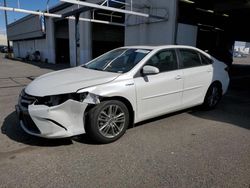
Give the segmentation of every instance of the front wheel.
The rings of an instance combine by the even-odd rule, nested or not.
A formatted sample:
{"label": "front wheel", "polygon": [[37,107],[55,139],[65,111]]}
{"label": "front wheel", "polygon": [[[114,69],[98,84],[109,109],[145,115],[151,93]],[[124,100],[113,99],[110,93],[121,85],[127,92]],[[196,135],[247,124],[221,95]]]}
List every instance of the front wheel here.
{"label": "front wheel", "polygon": [[111,101],[106,101],[102,102],[94,107],[88,112],[87,133],[93,140],[98,142],[104,144],[116,141],[118,139],[125,133],[127,128],[129,124],[129,112],[125,104],[119,101],[113,100],[109,100]]}
{"label": "front wheel", "polygon": [[211,109],[215,108],[220,101],[222,96],[222,89],[220,85],[221,84],[215,83],[213,83],[209,88],[206,94],[205,99],[203,105],[205,108],[206,109]]}

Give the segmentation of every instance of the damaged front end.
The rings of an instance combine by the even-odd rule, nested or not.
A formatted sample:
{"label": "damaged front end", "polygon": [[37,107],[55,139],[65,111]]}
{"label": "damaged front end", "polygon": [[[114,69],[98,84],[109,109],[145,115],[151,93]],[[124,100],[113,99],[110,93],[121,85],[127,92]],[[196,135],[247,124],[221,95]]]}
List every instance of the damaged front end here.
{"label": "damaged front end", "polygon": [[85,115],[85,111],[89,104],[96,104],[100,103],[99,96],[91,93],[86,92],[82,93],[77,93],[65,94],[49,96],[41,97],[37,97],[26,94],[24,90],[20,93],[18,105],[16,106],[16,110],[20,121],[21,127],[28,133],[37,136],[49,138],[58,138],[69,137],[85,133],[84,122]]}

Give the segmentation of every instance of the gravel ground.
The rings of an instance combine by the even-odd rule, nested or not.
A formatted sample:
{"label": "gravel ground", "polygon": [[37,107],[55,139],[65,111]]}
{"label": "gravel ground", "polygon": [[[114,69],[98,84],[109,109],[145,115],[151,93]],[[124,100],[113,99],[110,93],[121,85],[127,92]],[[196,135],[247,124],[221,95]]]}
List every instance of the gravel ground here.
{"label": "gravel ground", "polygon": [[232,70],[232,79],[229,91],[215,111],[202,111],[198,108],[188,110],[176,113],[141,123],[130,129],[121,139],[114,143],[106,145],[96,145],[88,139],[85,135],[71,139],[47,140],[30,136],[23,132],[18,124],[14,110],[18,95],[22,88],[36,76],[58,69],[65,68],[65,66],[51,65],[37,63],[31,64],[4,59],[0,53],[0,124],[1,128],[0,139],[0,187],[105,187],[176,187],[180,188],[193,187],[216,187],[249,188],[250,182],[250,66],[250,60],[244,59],[245,63],[235,63]]}

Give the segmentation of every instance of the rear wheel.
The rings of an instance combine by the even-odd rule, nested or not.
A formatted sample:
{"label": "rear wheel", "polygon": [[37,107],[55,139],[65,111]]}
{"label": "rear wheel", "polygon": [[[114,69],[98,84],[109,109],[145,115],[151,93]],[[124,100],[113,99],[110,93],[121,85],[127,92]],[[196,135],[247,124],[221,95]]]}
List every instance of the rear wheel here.
{"label": "rear wheel", "polygon": [[222,96],[222,89],[219,83],[213,83],[209,88],[206,94],[205,99],[203,105],[205,108],[206,109],[211,109],[215,108],[220,101]]}
{"label": "rear wheel", "polygon": [[109,101],[105,101],[92,108],[88,113],[87,132],[92,139],[98,142],[103,144],[108,143],[115,141],[121,137],[126,131],[127,128],[129,124],[129,112],[125,104],[119,101],[113,100]]}

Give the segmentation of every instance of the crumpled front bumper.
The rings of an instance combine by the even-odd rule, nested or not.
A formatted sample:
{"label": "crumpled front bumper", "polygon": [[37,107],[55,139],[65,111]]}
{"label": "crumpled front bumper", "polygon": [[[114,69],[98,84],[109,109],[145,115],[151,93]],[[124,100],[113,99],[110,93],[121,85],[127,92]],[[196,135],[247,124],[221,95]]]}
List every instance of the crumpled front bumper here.
{"label": "crumpled front bumper", "polygon": [[23,128],[23,130],[29,134],[41,137],[48,138],[60,138],[69,137],[85,133],[84,122],[84,114],[87,107],[89,103],[80,102],[70,99],[65,102],[57,106],[49,107],[45,105],[38,105],[32,104],[28,106],[28,108],[23,107],[20,103],[16,106],[16,112],[17,112],[21,127]]}

